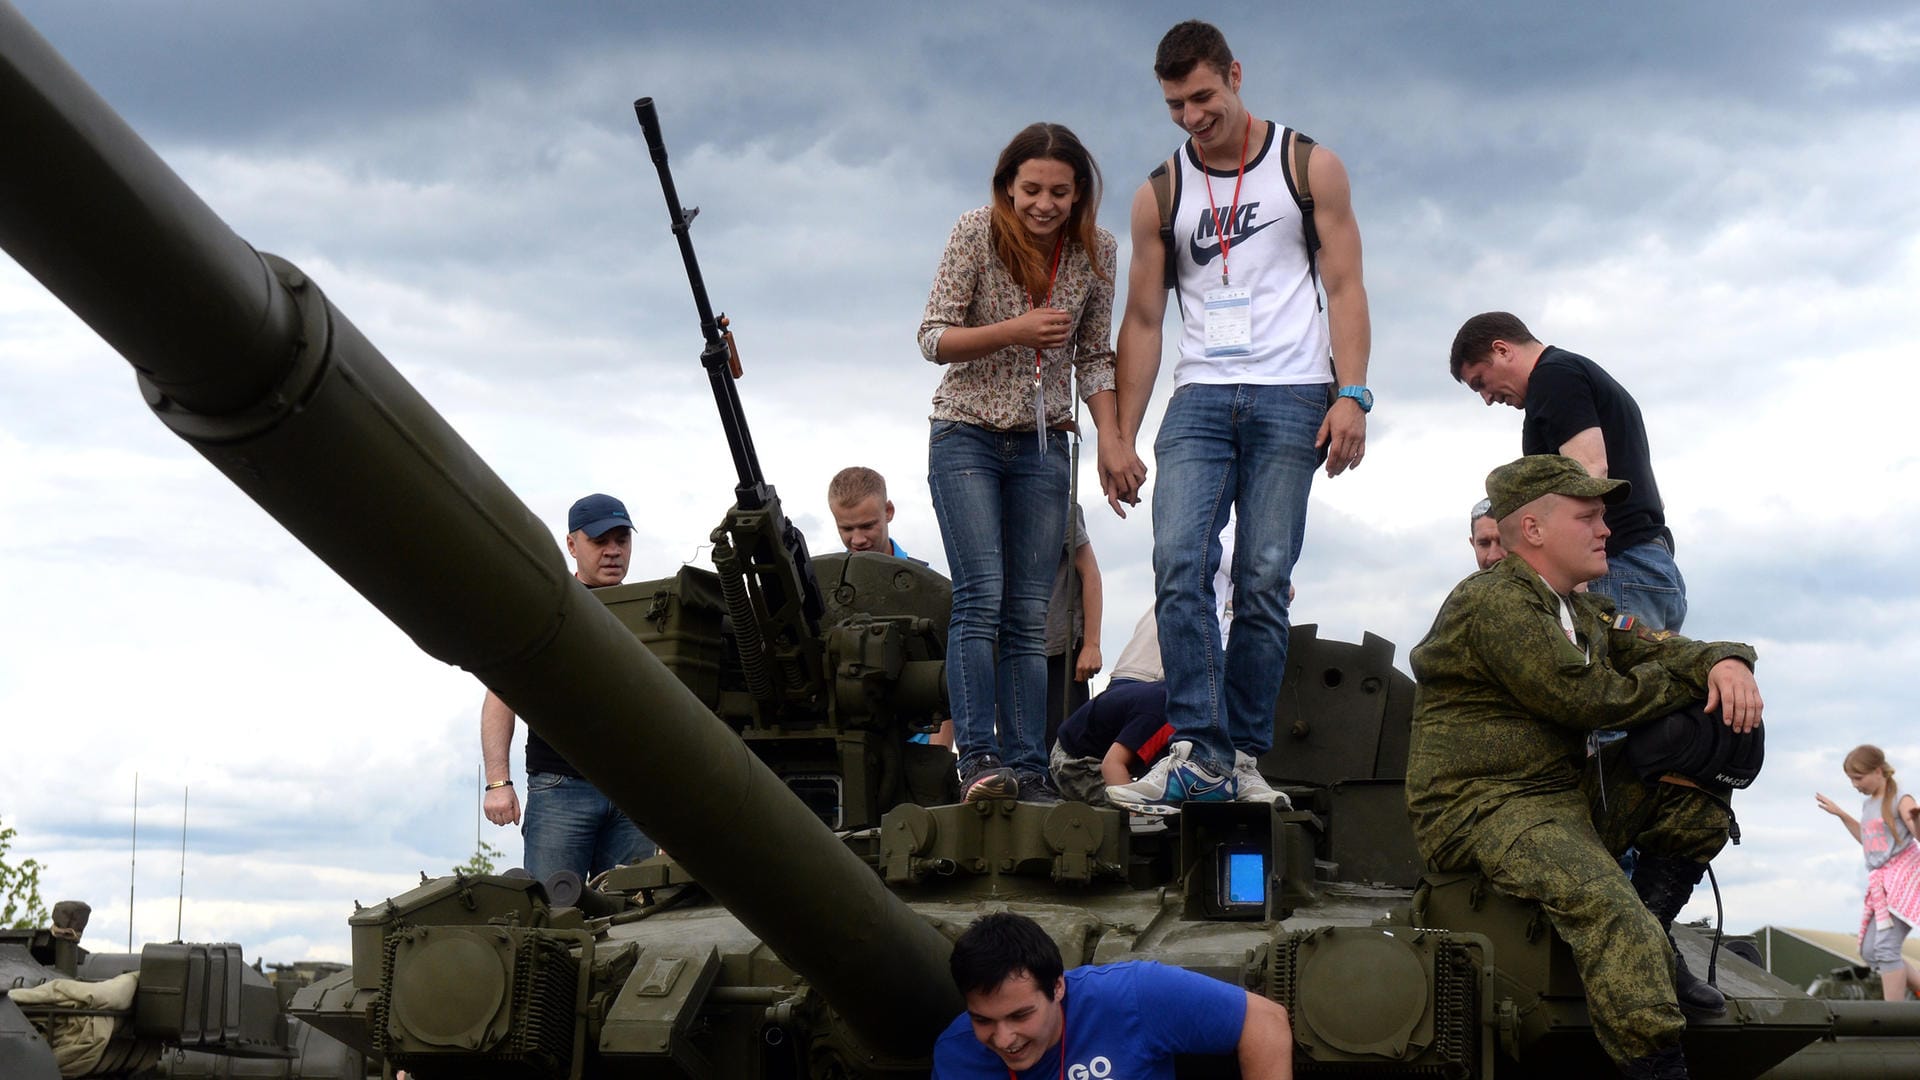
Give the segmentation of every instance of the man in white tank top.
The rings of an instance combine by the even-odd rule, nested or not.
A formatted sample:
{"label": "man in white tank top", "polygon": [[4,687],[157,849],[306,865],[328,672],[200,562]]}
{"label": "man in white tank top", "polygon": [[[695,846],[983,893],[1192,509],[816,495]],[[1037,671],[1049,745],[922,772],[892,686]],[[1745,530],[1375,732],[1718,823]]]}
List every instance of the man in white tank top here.
{"label": "man in white tank top", "polygon": [[[1316,274],[1288,164],[1286,128],[1251,117],[1241,100],[1242,70],[1217,28],[1194,20],[1172,28],[1160,43],[1154,67],[1172,120],[1190,136],[1177,152],[1171,243],[1182,327],[1175,385],[1154,449],[1159,475],[1153,499],[1157,617],[1176,743],[1141,781],[1109,790],[1114,802],[1143,813],[1174,813],[1185,800],[1280,799],[1258,772],[1257,758],[1272,748],[1272,719],[1286,660],[1290,574],[1300,551],[1312,474],[1323,460],[1330,478],[1359,465],[1365,450],[1370,325],[1362,274],[1360,240],[1343,165],[1323,146],[1312,149],[1306,175],[1319,242]],[[1098,444],[1102,486],[1117,514],[1136,502],[1147,472],[1133,446],[1159,369],[1167,262],[1158,201],[1150,183],[1138,189],[1131,211],[1133,252],[1116,360],[1119,422]],[[1211,581],[1221,556],[1216,536],[1236,506],[1235,619],[1230,647],[1222,648]],[[1320,317],[1319,286],[1326,290],[1326,319]]]}

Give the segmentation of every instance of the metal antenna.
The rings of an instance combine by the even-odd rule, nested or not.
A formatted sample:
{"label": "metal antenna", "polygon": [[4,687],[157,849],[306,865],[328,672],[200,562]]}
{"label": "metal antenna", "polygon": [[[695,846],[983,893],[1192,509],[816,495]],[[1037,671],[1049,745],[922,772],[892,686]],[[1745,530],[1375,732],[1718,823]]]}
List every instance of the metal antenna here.
{"label": "metal antenna", "polygon": [[129,886],[129,905],[128,952],[132,952],[133,932],[133,918],[135,887],[135,869],[137,861],[138,774],[136,770],[134,778],[132,836],[130,855]]}
{"label": "metal antenna", "polygon": [[183,941],[181,932],[183,919],[185,864],[187,845],[187,820],[189,788],[183,785],[183,801],[181,835],[180,875],[179,892],[176,911],[176,930],[175,943]]}

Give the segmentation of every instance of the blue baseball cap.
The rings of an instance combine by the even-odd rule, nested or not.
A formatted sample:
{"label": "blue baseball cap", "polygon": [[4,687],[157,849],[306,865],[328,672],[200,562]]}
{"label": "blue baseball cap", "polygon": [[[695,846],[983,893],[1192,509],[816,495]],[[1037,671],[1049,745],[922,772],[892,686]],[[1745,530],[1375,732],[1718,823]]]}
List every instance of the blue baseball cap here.
{"label": "blue baseball cap", "polygon": [[615,527],[633,528],[633,524],[623,503],[612,496],[595,493],[582,498],[575,502],[570,509],[568,519],[568,532],[584,532],[588,537],[597,539]]}

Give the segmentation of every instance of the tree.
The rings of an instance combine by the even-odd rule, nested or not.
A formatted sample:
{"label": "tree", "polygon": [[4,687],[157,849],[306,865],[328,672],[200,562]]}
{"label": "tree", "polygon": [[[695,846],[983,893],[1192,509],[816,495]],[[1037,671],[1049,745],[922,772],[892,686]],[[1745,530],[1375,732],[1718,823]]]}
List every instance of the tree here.
{"label": "tree", "polygon": [[498,849],[481,839],[477,849],[467,863],[453,867],[455,874],[480,875],[490,875],[495,873],[495,860],[503,853]]}
{"label": "tree", "polygon": [[16,866],[6,858],[17,830],[0,823],[0,928],[23,929],[48,926],[51,919],[39,892],[41,864],[31,858],[23,860]]}

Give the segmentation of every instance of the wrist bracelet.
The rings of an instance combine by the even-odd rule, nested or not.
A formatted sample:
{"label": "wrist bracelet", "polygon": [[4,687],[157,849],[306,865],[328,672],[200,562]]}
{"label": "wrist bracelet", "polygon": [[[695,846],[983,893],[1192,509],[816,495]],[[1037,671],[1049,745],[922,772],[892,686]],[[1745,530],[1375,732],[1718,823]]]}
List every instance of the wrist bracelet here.
{"label": "wrist bracelet", "polygon": [[504,787],[512,787],[513,783],[510,778],[505,780],[493,781],[485,784],[483,790],[490,791]]}

